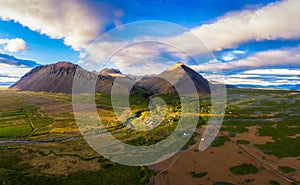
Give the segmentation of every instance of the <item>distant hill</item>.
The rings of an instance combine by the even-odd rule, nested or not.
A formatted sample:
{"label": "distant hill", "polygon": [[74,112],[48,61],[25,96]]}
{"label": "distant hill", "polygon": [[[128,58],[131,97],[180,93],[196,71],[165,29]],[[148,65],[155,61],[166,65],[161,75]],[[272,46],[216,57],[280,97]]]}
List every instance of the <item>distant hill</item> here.
{"label": "distant hill", "polygon": [[[81,70],[80,78],[86,79],[92,76],[97,78],[96,89],[99,92],[110,93],[114,80],[116,76],[130,80],[136,80],[128,77],[131,75],[123,75],[118,69],[105,69],[99,72],[100,73],[89,72],[83,69],[79,66],[68,62],[59,62],[54,64],[39,66],[33,69],[22,77],[18,82],[11,86],[11,88],[16,88],[22,91],[50,92],[65,93],[72,93],[73,81],[76,70]],[[136,88],[141,88],[145,90],[150,94],[161,94],[176,93],[176,90],[172,84],[164,79],[168,79],[176,86],[184,87],[184,91],[190,88],[185,86],[188,79],[191,79],[197,91],[197,92],[206,94],[210,93],[209,82],[198,73],[193,70],[182,63],[179,62],[158,75],[154,76],[146,76],[136,83],[136,86],[132,90],[133,93]]]}
{"label": "distant hill", "polygon": [[109,75],[112,74],[123,74],[119,71],[121,70],[109,68],[106,68],[102,70],[98,73],[103,74]]}
{"label": "distant hill", "polygon": [[[181,62],[179,62],[174,65],[170,67],[158,75],[156,76],[144,78],[144,79],[138,82],[138,86],[142,87],[142,88],[146,89],[152,93],[160,93],[165,94],[172,93],[176,92],[176,90],[172,84],[170,83],[172,83],[176,86],[184,87],[188,94],[189,89],[192,92],[189,88],[190,87],[185,87],[185,85],[188,79],[191,79],[198,93],[208,94],[210,91],[209,82],[198,73],[185,65]],[[168,79],[171,81],[169,82],[163,79]]]}

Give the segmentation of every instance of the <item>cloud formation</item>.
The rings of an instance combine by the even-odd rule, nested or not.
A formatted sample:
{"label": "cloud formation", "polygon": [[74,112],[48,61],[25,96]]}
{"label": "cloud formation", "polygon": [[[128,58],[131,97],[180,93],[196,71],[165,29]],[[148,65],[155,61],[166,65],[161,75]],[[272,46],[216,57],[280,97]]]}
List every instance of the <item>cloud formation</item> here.
{"label": "cloud formation", "polygon": [[251,79],[252,78],[248,79],[233,78],[229,76],[225,78],[225,82],[228,84],[235,85],[249,85],[266,86],[272,86],[289,85],[297,85],[299,84],[299,80],[294,80],[276,79],[271,79],[273,80],[263,78]]}
{"label": "cloud formation", "polygon": [[17,65],[13,65],[2,63],[0,63],[0,86],[4,86],[11,85],[19,79],[26,73],[32,69],[28,67],[21,67]]}
{"label": "cloud formation", "polygon": [[[291,48],[285,49],[270,50],[258,52],[243,59],[230,61],[229,62],[219,63],[206,63],[203,67],[207,71],[213,71],[218,68],[222,69],[224,71],[247,70],[256,69],[270,67],[286,66],[299,67],[300,65],[300,46],[299,46]],[[195,65],[195,69],[198,70],[197,68]]]}
{"label": "cloud formation", "polygon": [[0,45],[1,45],[5,46],[2,48],[6,51],[11,52],[18,52],[28,50],[27,44],[26,43],[23,39],[19,38],[14,38],[16,39],[0,39]]}
{"label": "cloud formation", "polygon": [[[300,13],[299,9],[300,5],[300,0],[284,0],[279,2],[273,3],[255,10],[247,10],[236,12],[232,12],[220,18],[215,22],[211,24],[208,24],[193,28],[191,32],[195,34],[208,45],[211,50],[221,50],[225,48],[234,48],[241,43],[251,41],[257,41],[281,39],[296,39],[300,38]],[[184,38],[184,34],[180,36]]]}
{"label": "cloud formation", "polygon": [[[71,46],[75,50],[79,50],[82,48],[86,48],[90,41],[94,40],[98,36],[99,32],[103,29],[105,22],[104,18],[95,16],[91,10],[87,8],[83,1],[75,0],[71,1],[67,0],[28,0],[24,1],[12,0],[0,0],[0,8],[1,6],[0,16],[1,20],[12,20],[21,24],[22,25],[27,27],[32,30],[48,36],[55,39],[64,39],[64,43],[68,46]],[[10,46],[6,49],[12,49]]]}
{"label": "cloud formation", "polygon": [[[300,82],[300,75],[298,75],[300,71],[298,70],[292,70],[283,68],[281,69],[265,69],[261,72],[268,74],[253,74],[251,73],[256,73],[256,69],[254,72],[254,70],[248,71],[252,74],[245,73],[243,72],[235,74],[222,76],[211,74],[203,74],[203,77],[204,76],[212,81],[229,84],[234,85],[238,87],[262,88],[270,88],[293,89],[298,89],[300,88],[295,86],[299,86]],[[277,74],[273,74],[272,71],[277,71],[275,70],[280,70],[284,72]]]}
{"label": "cloud formation", "polygon": [[0,52],[0,64],[4,64],[13,65],[21,67],[35,67],[39,65],[41,65],[36,62],[31,60],[27,60],[19,59],[13,56],[5,54],[1,54]]}
{"label": "cloud formation", "polygon": [[9,86],[11,85],[19,79],[26,73],[32,69],[32,68],[38,66],[39,64],[34,61],[29,60],[25,60],[19,59],[9,55],[0,53],[0,86]]}
{"label": "cloud formation", "polygon": [[264,75],[296,75],[300,76],[300,69],[257,69],[255,70],[250,70],[242,72],[242,74],[248,74],[253,75],[257,74]]}
{"label": "cloud formation", "polygon": [[243,55],[247,52],[239,50],[235,50],[233,51],[227,52],[223,54],[222,59],[225,61],[230,61],[236,59],[238,56]]}
{"label": "cloud formation", "polygon": [[[150,35],[148,37],[149,40],[158,40],[164,43],[169,43],[185,49],[185,51],[193,55],[205,54],[209,49],[213,51],[219,51],[225,49],[234,48],[243,43],[251,41],[255,41],[276,40],[280,39],[287,40],[299,39],[300,37],[300,12],[298,9],[300,6],[300,0],[284,0],[275,3],[271,3],[265,6],[250,10],[244,10],[229,13],[219,18],[213,23],[199,26],[180,34],[173,36],[166,36],[158,38]],[[229,62],[218,64],[210,64],[206,69],[211,70],[215,70],[219,65],[222,70],[239,69],[251,69],[256,67],[282,65],[284,63],[290,65],[294,65],[299,61],[299,57],[293,55],[299,52],[299,47],[297,51],[279,50],[260,52],[244,59],[236,60],[240,56],[244,55],[243,51],[236,50],[236,51],[224,53],[223,60]],[[161,50],[169,51],[174,55],[182,57],[181,52],[174,52],[168,48],[154,47],[142,46],[138,48],[133,48],[132,52],[125,52],[123,56],[112,61],[120,67],[139,62],[141,57],[145,54],[161,55]],[[92,55],[104,55],[116,46],[123,46],[127,42],[110,42],[97,46],[97,52],[87,51]],[[193,34],[200,38],[208,46],[199,48],[199,45],[191,35]]]}
{"label": "cloud formation", "polygon": [[88,68],[95,69],[103,67],[109,58],[109,63],[114,65],[116,68],[120,68],[125,73],[130,73],[138,75],[146,74],[151,73],[160,73],[164,69],[174,64],[174,61],[178,61],[188,56],[176,48],[171,47],[166,45],[154,42],[138,42],[135,44],[131,44],[127,42],[107,42],[98,42],[88,49],[87,53],[81,55],[82,61],[78,62]]}

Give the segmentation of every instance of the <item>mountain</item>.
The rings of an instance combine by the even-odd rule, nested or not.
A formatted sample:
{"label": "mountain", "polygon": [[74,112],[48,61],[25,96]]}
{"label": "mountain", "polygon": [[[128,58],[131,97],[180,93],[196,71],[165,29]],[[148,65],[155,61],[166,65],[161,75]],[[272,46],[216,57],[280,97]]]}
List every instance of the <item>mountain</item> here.
{"label": "mountain", "polygon": [[106,68],[102,70],[98,73],[105,76],[117,77],[121,77],[129,79],[135,81],[142,78],[143,76],[134,75],[130,74],[124,74],[117,69],[107,68]]}
{"label": "mountain", "polygon": [[[97,92],[111,93],[111,89],[113,85],[115,77],[113,74],[119,75],[124,82],[129,83],[136,81],[136,79],[123,75],[118,69],[105,69],[98,73],[86,71],[79,66],[68,62],[59,62],[54,64],[39,66],[33,69],[22,77],[18,82],[11,86],[11,88],[16,88],[22,91],[26,91],[66,93],[72,93],[73,82],[76,71],[77,71],[83,88],[87,84],[84,82],[91,78],[97,78],[95,88]],[[158,75],[156,76],[144,76],[141,80],[137,81],[131,91],[133,93],[140,88],[146,90],[150,94],[162,94],[175,93],[177,92],[174,86],[179,87],[185,91],[185,93],[192,93],[190,87],[193,86],[196,88],[197,92],[206,94],[210,93],[209,82],[199,74],[182,63],[179,62]],[[191,85],[187,83],[190,78],[192,83]],[[79,91],[85,93],[84,89]],[[165,79],[169,79],[169,81],[163,80]]]}
{"label": "mountain", "polygon": [[[196,89],[198,93],[209,94],[210,92],[209,82],[198,73],[193,70],[185,65],[181,62],[177,62],[176,64],[170,67],[158,75],[153,77],[147,77],[143,79],[138,82],[138,86],[143,87],[141,88],[146,89],[150,92],[154,94],[159,93],[165,94],[172,93],[176,92],[175,86],[179,87],[185,91],[185,93],[193,93],[192,89],[190,87],[193,85]],[[194,83],[192,84],[187,84],[190,80]],[[164,79],[168,79],[170,81],[168,81]]]}
{"label": "mountain", "polygon": [[119,71],[121,70],[109,68],[106,68],[102,70],[98,73],[106,75],[117,74],[123,74]]}
{"label": "mountain", "polygon": [[[18,82],[11,86],[11,88],[17,88],[18,90],[25,91],[47,92],[66,93],[72,93],[73,80],[76,70],[82,70],[81,78],[86,78],[96,74],[91,73],[82,69],[82,68],[77,65],[67,62],[59,62],[54,64],[39,66],[33,69],[29,72],[24,75]],[[113,79],[114,78],[102,75],[98,75],[97,80],[96,91],[102,92],[109,93],[113,83]]]}

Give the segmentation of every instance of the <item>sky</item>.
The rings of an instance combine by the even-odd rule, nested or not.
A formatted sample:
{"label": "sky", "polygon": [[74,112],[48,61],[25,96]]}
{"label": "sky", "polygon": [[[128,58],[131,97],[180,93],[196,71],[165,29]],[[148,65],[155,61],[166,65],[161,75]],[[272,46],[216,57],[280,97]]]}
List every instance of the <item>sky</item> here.
{"label": "sky", "polygon": [[[103,66],[119,68],[124,73],[134,72],[138,74],[158,73],[179,60],[186,63],[195,70],[212,80],[218,81],[225,78],[225,83],[243,87],[289,89],[300,90],[300,21],[299,0],[203,0],[199,1],[167,0],[148,1],[136,0],[126,0],[122,1],[112,0],[96,1],[70,0],[29,0],[25,1],[15,0],[0,0],[0,86],[9,86],[34,67],[59,61],[67,61],[78,64],[90,70],[99,70]],[[193,63],[190,58],[186,56],[185,52],[199,59],[205,53],[210,53],[214,55],[201,60],[201,66],[197,63]],[[131,22],[147,20],[165,21],[161,24],[159,23],[151,24],[140,22],[136,24]],[[111,57],[109,62],[104,62],[117,48],[123,48]],[[144,41],[148,39],[157,42],[145,42],[132,45],[132,41]],[[91,60],[95,61],[94,65],[89,64]],[[220,69],[223,75],[215,72]],[[183,48],[185,53],[177,48]],[[176,48],[169,44],[176,44]],[[171,23],[176,23],[173,27]]]}

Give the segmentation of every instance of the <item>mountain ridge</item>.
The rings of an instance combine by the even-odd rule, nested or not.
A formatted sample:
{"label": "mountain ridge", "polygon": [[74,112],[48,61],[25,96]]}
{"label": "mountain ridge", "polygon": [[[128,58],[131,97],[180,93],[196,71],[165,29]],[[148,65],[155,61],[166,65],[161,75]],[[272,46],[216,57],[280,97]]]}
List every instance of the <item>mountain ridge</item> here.
{"label": "mountain ridge", "polygon": [[[73,82],[75,73],[78,69],[82,70],[86,72],[82,78],[89,75],[96,75],[86,71],[78,65],[68,62],[58,62],[54,64],[43,65],[32,69],[32,70],[27,73],[18,81],[9,88],[15,88],[21,91],[49,92],[61,93],[65,93],[69,94],[72,93]],[[97,83],[96,88],[97,91],[102,92],[109,93],[113,82],[113,78],[108,76],[98,75]]]}
{"label": "mountain ridge", "polygon": [[[77,70],[81,70],[81,78],[87,79],[87,76],[93,76],[97,78],[95,90],[98,92],[110,93],[115,77],[126,78],[131,75],[124,75],[117,69],[104,69],[98,73],[89,72],[80,67],[79,65],[64,61],[53,64],[39,66],[26,73],[21,79],[10,87],[23,91],[51,92],[64,93],[72,93],[72,91],[74,76]],[[181,62],[178,62],[161,73],[155,76],[146,76],[140,80],[136,81],[136,85],[134,86],[133,90],[138,87],[148,91],[151,94],[164,94],[175,93],[177,92],[174,86],[186,85],[187,80],[192,80],[198,93],[202,93],[206,94],[210,93],[209,82],[199,74]],[[130,80],[136,80],[135,78]]]}

